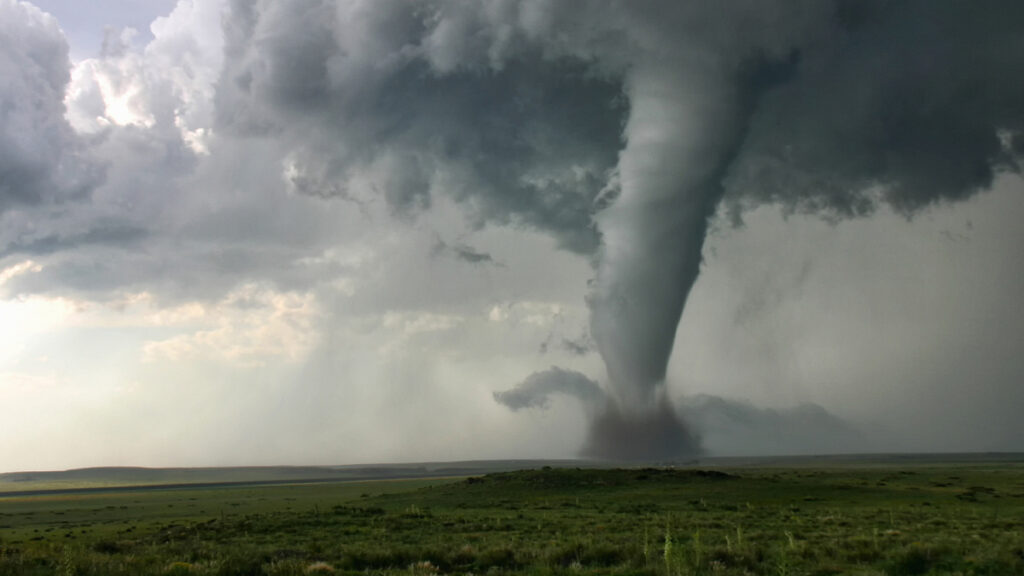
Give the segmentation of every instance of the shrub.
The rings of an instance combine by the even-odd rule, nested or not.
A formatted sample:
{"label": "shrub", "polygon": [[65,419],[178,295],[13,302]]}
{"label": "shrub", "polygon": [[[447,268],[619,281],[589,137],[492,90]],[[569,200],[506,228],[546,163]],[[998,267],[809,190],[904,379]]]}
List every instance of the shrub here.
{"label": "shrub", "polygon": [[891,566],[891,573],[895,576],[911,576],[924,574],[928,572],[932,563],[928,550],[920,546],[912,546],[897,557]]}
{"label": "shrub", "polygon": [[170,576],[184,576],[192,574],[196,571],[194,565],[188,562],[176,561],[168,565],[164,573]]}
{"label": "shrub", "polygon": [[305,572],[307,574],[333,574],[335,571],[333,567],[329,564],[325,562],[319,561],[313,563],[306,567]]}
{"label": "shrub", "polygon": [[105,554],[117,554],[124,551],[124,547],[121,543],[109,540],[99,540],[92,545],[92,549],[97,552]]}

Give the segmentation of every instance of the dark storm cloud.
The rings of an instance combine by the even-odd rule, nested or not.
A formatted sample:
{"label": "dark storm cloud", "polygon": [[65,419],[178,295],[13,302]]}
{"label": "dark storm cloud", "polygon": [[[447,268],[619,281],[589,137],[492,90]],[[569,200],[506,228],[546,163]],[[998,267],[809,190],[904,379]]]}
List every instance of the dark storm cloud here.
{"label": "dark storm cloud", "polygon": [[[220,126],[237,134],[274,134],[291,142],[305,169],[343,180],[366,181],[398,213],[413,214],[430,207],[436,193],[457,198],[477,222],[525,225],[550,233],[565,248],[593,256],[596,274],[590,297],[592,335],[605,363],[612,408],[598,422],[588,451],[633,428],[644,437],[644,413],[666,434],[677,428],[665,417],[663,382],[679,319],[700,269],[708,221],[726,196],[734,209],[769,201],[835,218],[866,214],[882,201],[907,214],[937,201],[961,199],[989,186],[998,171],[1016,170],[1024,115],[1022,7],[1015,3],[903,2],[568,2],[516,0],[489,3],[308,0],[300,3],[235,2],[227,23],[227,59],[218,96]],[[679,425],[681,454],[693,453],[692,437]]]}
{"label": "dark storm cloud", "polygon": [[834,217],[869,214],[880,200],[907,214],[935,202],[960,200],[991,186],[997,172],[1019,170],[1020,144],[1024,127],[1024,80],[1018,72],[1024,65],[1024,5],[1017,2],[972,3],[908,1],[904,2],[843,2],[837,6],[834,37],[803,49],[795,79],[770,92],[757,105],[748,134],[727,179],[730,195],[740,201],[777,202],[796,210],[822,212]]}
{"label": "dark storm cloud", "polygon": [[[590,254],[598,244],[592,220],[593,205],[616,161],[624,112],[620,83],[603,77],[585,60],[548,56],[538,44],[526,45],[512,8],[509,23],[472,14],[477,8],[469,4],[379,2],[372,5],[306,1],[282,10],[272,3],[235,3],[228,26],[227,61],[218,96],[218,115],[223,128],[241,134],[304,131],[298,146],[309,170],[329,173],[339,180],[369,173],[373,186],[397,213],[414,213],[429,207],[431,190],[438,187],[464,203],[474,220],[534,227],[553,234],[566,249]],[[478,60],[490,49],[499,50],[491,60]],[[508,39],[491,38],[508,27]],[[466,42],[488,44],[477,49]]]}
{"label": "dark storm cloud", "polygon": [[102,178],[102,171],[82,155],[83,143],[79,141],[64,117],[64,90],[70,78],[70,64],[67,44],[54,19],[28,4],[5,0],[0,0],[0,95],[0,213],[18,207],[28,207],[86,197]]}
{"label": "dark storm cloud", "polygon": [[[698,271],[706,221],[724,195],[739,207],[768,201],[838,217],[869,212],[881,200],[907,213],[938,200],[960,199],[988,186],[999,171],[1015,170],[1024,142],[1021,132],[1022,10],[1018,3],[894,2],[723,2],[566,2],[515,0],[494,3],[306,0],[290,4],[236,0],[224,17],[225,61],[216,93],[218,123],[224,136],[260,135],[274,140],[297,162],[288,180],[301,195],[358,199],[352,183],[365,182],[398,213],[413,215],[430,207],[434,194],[445,193],[461,202],[472,221],[531,227],[548,232],[565,248],[594,257],[598,276],[593,295],[595,339],[623,393],[659,381],[686,293]],[[100,176],[63,118],[68,71],[67,47],[54,22],[28,6],[6,0],[0,56],[5,75],[0,143],[0,211],[89,195]],[[41,226],[38,247],[69,247],[76,233]],[[164,131],[167,98],[147,92]],[[6,245],[28,249],[27,236],[7,237]],[[166,172],[190,171],[167,160]],[[160,135],[171,149],[182,144]]]}

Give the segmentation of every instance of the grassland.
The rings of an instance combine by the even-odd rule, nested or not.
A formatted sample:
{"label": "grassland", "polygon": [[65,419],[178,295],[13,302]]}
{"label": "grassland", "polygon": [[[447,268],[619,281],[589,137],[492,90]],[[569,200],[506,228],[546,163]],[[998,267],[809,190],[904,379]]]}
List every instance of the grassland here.
{"label": "grassland", "polygon": [[925,464],[781,468],[671,469],[540,469],[466,478],[45,495],[0,498],[0,574],[14,576],[32,574],[298,574],[321,573],[433,575],[438,574],[639,574],[669,576],[692,574],[863,575],[954,574],[1024,575],[1024,464],[973,462],[955,465]]}

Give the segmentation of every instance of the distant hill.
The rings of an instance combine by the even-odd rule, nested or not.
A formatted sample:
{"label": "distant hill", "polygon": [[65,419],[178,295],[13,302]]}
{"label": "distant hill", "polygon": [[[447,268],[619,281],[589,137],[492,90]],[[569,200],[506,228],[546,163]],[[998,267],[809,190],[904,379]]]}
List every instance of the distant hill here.
{"label": "distant hill", "polygon": [[[620,466],[627,468],[640,466],[637,462],[622,463],[582,460],[484,460],[476,461],[328,466],[273,466],[182,468],[110,467],[85,468],[62,471],[35,471],[0,473],[0,497],[44,493],[94,492],[125,488],[138,490],[230,486],[370,481],[378,480],[478,476],[492,473],[545,468],[610,468]],[[714,467],[720,469],[778,467],[830,467],[888,465],[917,466],[990,463],[997,464],[1024,464],[1024,453],[895,454],[863,454],[705,457],[695,461],[666,466],[672,468]]]}
{"label": "distant hill", "polygon": [[0,473],[0,494],[15,492],[92,489],[132,486],[160,486],[175,487],[183,485],[254,484],[328,482],[435,477],[468,476],[546,466],[585,466],[589,464],[571,460],[495,460],[448,462],[328,466],[274,466],[174,468],[116,467],[98,467],[56,471],[33,471]]}

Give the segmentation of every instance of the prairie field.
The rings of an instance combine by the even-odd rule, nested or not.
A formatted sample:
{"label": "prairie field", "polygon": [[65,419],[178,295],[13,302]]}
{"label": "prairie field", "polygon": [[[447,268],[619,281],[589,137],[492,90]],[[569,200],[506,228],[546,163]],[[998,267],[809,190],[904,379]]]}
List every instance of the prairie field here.
{"label": "prairie field", "polygon": [[213,575],[381,574],[559,574],[728,575],[929,574],[1002,575],[1024,574],[1024,465],[1018,462],[914,463],[699,468],[542,468],[459,478],[161,489],[0,496],[0,575],[208,574]]}

